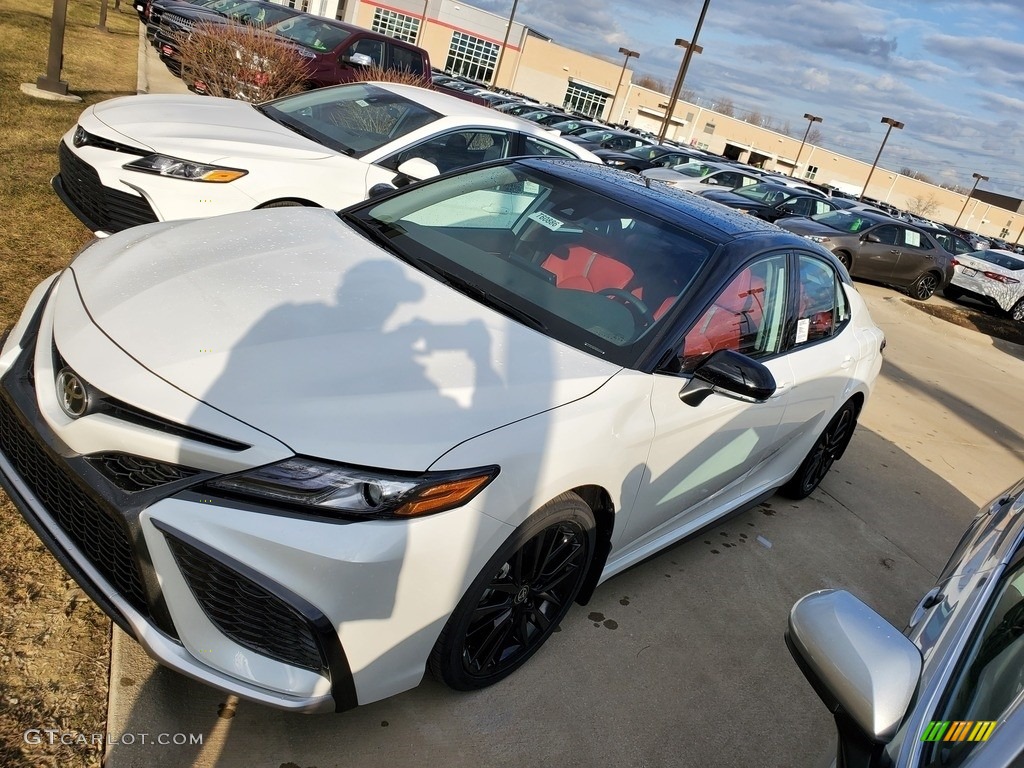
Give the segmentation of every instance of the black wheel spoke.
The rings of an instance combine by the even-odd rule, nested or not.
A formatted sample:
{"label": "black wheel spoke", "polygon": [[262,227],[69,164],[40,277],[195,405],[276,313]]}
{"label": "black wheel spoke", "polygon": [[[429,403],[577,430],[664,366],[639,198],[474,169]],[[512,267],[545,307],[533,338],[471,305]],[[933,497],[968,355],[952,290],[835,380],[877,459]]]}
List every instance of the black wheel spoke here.
{"label": "black wheel spoke", "polygon": [[496,663],[495,657],[500,655],[505,649],[505,640],[513,629],[513,615],[511,612],[500,621],[494,624],[489,634],[476,647],[475,654],[467,641],[468,663],[478,671],[482,671]]}
{"label": "black wheel spoke", "polygon": [[511,605],[511,601],[506,601],[498,604],[488,605],[482,604],[473,609],[472,626],[493,616],[509,609]]}
{"label": "black wheel spoke", "polygon": [[542,592],[546,592],[552,590],[560,583],[575,572],[575,567],[573,560],[582,554],[580,549],[577,549],[568,555],[558,568],[545,578],[536,582],[534,586],[537,591]]}
{"label": "black wheel spoke", "polygon": [[542,633],[547,630],[551,623],[548,618],[539,608],[535,607],[530,611],[530,615],[533,620],[533,622]]}

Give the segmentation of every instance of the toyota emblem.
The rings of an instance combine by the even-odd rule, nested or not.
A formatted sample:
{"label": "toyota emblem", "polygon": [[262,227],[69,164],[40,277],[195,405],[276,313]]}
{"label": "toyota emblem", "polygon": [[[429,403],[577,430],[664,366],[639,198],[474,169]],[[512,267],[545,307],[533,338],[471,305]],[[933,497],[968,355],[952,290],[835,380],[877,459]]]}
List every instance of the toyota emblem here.
{"label": "toyota emblem", "polygon": [[71,418],[79,418],[87,412],[89,404],[89,395],[84,383],[70,368],[63,368],[58,374],[56,381],[56,389],[58,401],[63,411]]}

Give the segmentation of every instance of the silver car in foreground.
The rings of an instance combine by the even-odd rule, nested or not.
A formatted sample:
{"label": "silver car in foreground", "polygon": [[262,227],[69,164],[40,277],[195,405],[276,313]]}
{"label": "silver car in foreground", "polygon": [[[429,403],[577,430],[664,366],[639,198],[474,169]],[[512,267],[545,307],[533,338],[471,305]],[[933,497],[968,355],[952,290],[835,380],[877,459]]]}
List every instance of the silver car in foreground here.
{"label": "silver car in foreground", "polygon": [[841,590],[824,590],[802,597],[791,610],[786,640],[798,665],[835,718],[839,737],[836,762],[837,768],[939,768],[1009,768],[1024,765],[1024,484],[1024,479],[982,509],[959,543],[933,589],[923,597],[903,634],[852,594]]}

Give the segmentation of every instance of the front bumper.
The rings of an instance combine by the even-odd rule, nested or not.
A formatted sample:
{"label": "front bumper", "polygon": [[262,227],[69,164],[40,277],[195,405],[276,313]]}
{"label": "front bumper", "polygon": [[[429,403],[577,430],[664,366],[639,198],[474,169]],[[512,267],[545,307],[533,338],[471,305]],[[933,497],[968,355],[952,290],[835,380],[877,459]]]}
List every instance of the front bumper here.
{"label": "front bumper", "polygon": [[[52,419],[53,367],[46,362],[60,340],[55,319],[73,294],[57,280],[28,323],[19,323],[0,360],[0,483],[39,537],[97,604],[159,663],[213,687],[265,705],[302,712],[340,711],[406,690],[420,682],[429,652],[455,604],[485,560],[508,534],[509,527],[466,508],[418,521],[329,523],[214,497],[202,491],[204,481],[219,474],[198,454],[228,452],[208,446],[193,454],[181,438],[180,456],[194,469],[191,475],[159,478],[149,487],[127,491],[97,466],[98,456],[128,447],[101,444],[117,432],[140,460],[167,469],[166,456],[147,456],[144,425],[111,425],[109,416],[90,414],[62,425]],[[96,371],[72,357],[65,361],[85,378]],[[262,453],[253,466],[266,463],[269,447],[258,445],[248,449]],[[463,557],[444,552],[445,569],[438,569],[439,551],[446,547]],[[106,424],[90,428],[89,420],[106,420]]]}

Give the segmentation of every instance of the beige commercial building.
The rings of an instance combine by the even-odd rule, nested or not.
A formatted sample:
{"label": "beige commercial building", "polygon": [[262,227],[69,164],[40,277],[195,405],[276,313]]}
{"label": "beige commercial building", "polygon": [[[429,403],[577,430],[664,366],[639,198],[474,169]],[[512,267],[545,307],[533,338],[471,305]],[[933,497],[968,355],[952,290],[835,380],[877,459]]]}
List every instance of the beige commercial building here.
{"label": "beige commercial building", "polygon": [[[585,114],[659,133],[666,117],[667,95],[632,84],[632,72],[623,64],[632,62],[611,51],[607,60],[567,48],[521,24],[455,0],[277,0],[316,14],[340,19],[416,43],[428,51],[434,67],[482,81]],[[810,144],[800,147],[806,124],[801,117],[794,116],[793,137],[694,104],[678,101],[666,134],[669,139],[721,154],[743,162],[792,175],[868,197],[911,211],[925,211],[930,218],[949,224],[955,223],[980,233],[1016,241],[1024,230],[1024,203],[997,195],[996,204],[954,192],[886,169],[883,156],[864,191],[871,164]]]}

